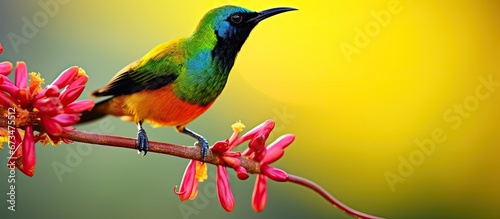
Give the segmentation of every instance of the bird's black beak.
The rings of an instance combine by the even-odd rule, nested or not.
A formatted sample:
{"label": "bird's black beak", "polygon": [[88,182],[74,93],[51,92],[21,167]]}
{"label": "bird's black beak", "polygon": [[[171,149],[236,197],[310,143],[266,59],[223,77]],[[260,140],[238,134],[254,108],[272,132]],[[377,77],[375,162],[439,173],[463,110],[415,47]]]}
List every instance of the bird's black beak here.
{"label": "bird's black beak", "polygon": [[297,10],[299,9],[287,7],[276,7],[278,8],[273,8],[269,9],[259,12],[257,12],[257,16],[247,20],[247,23],[252,23],[256,24],[265,19],[278,14],[285,12]]}

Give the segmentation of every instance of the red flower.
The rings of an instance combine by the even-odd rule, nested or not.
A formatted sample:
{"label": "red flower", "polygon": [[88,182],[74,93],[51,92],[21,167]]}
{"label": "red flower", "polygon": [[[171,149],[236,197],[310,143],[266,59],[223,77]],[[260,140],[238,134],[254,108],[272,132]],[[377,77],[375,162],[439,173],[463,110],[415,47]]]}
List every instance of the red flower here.
{"label": "red flower", "polygon": [[[15,84],[13,84],[7,77],[3,78],[1,89],[2,89],[2,99],[6,100],[1,103],[3,108],[5,109],[14,108],[17,117],[27,117],[28,115],[27,110],[20,110],[23,108],[27,108],[30,93],[28,85],[28,77],[27,68],[24,62],[19,62],[16,64],[15,79]],[[10,130],[9,131],[14,134],[14,144],[16,148],[15,152],[9,159],[9,163],[15,162],[19,170],[29,176],[33,176],[36,163],[36,159],[33,134],[33,125],[29,125],[25,127],[24,136],[22,139],[18,129]],[[7,75],[11,72],[6,72],[5,75]]]}
{"label": "red flower", "polygon": [[[6,62],[1,62],[0,65],[0,75],[6,76],[7,75],[12,71],[12,63],[5,61]],[[3,81],[2,79],[2,84],[3,82]],[[3,79],[3,77],[1,78]]]}
{"label": "red flower", "polygon": [[218,193],[218,198],[221,205],[227,212],[231,212],[234,208],[234,199],[230,186],[226,167],[221,165],[217,165],[217,170],[216,185]]}
{"label": "red flower", "polygon": [[266,175],[258,174],[256,178],[254,189],[252,196],[252,207],[254,211],[258,212],[262,211],[265,207],[267,202],[267,179]]}
{"label": "red flower", "polygon": [[[66,70],[57,78],[53,84],[42,89],[41,84],[45,81],[41,78],[39,73],[30,73],[29,75],[25,62],[18,62],[15,69],[14,84],[10,79],[6,77],[12,70],[12,63],[3,61],[0,65],[0,114],[7,115],[9,109],[15,112],[15,122],[24,122],[29,124],[25,126],[24,137],[21,137],[21,131],[14,128],[10,131],[14,137],[14,141],[10,144],[16,146],[15,152],[9,159],[10,163],[15,161],[16,167],[28,176],[33,176],[36,163],[35,146],[36,141],[41,140],[45,144],[50,141],[54,144],[58,144],[62,140],[67,141],[69,140],[59,138],[63,131],[73,130],[71,125],[76,124],[80,117],[81,112],[91,109],[94,105],[93,101],[87,100],[74,102],[82,92],[88,79],[84,71],[77,67],[72,67]],[[37,123],[42,125],[44,131],[38,134],[36,140],[34,136],[34,128],[33,123]],[[61,92],[60,93],[60,89],[65,89]],[[47,133],[48,137],[43,134]]]}
{"label": "red flower", "polygon": [[257,177],[253,194],[252,195],[252,206],[255,211],[259,212],[265,209],[267,199],[267,177],[279,182],[283,182],[287,180],[288,174],[284,171],[274,167],[268,166],[282,157],[284,153],[284,149],[293,142],[295,136],[290,134],[282,136],[268,146],[266,148],[266,141],[274,127],[275,123],[271,120],[268,120],[248,132],[235,141],[235,145],[245,141],[250,140],[248,144],[248,149],[244,151],[242,155],[258,162],[259,162],[261,172]]}
{"label": "red flower", "polygon": [[[211,149],[213,152],[217,153],[223,163],[217,166],[218,175],[217,176],[217,185],[219,200],[226,211],[231,211],[234,205],[234,199],[229,184],[229,180],[227,176],[226,165],[232,167],[237,173],[239,179],[244,180],[248,178],[247,171],[242,167],[239,157],[244,156],[259,163],[261,172],[257,177],[252,198],[252,205],[255,211],[259,212],[264,209],[267,199],[267,177],[280,182],[286,181],[288,177],[287,173],[282,170],[269,165],[282,157],[284,153],[284,149],[293,142],[295,136],[290,134],[284,135],[266,147],[265,143],[275,125],[274,121],[268,120],[248,132],[242,136],[238,137],[244,126],[239,122],[233,125],[233,134],[229,140],[216,142]],[[243,153],[231,151],[231,150],[245,141],[249,141],[249,148]]]}
{"label": "red flower", "polygon": [[245,126],[240,122],[238,122],[232,125],[233,130],[233,134],[230,139],[223,141],[216,142],[211,148],[212,151],[218,154],[218,155],[222,161],[222,165],[217,165],[217,171],[216,182],[218,194],[218,198],[222,206],[226,211],[231,212],[234,207],[234,198],[230,187],[229,180],[225,164],[231,166],[237,173],[238,179],[244,180],[248,178],[248,174],[245,168],[241,167],[241,162],[238,158],[242,156],[240,152],[236,152],[230,151],[238,145],[233,143],[238,137],[239,134]]}
{"label": "red flower", "polygon": [[258,162],[259,162],[261,172],[257,177],[252,198],[252,206],[255,211],[258,212],[262,211],[265,207],[267,200],[267,177],[268,177],[276,181],[282,182],[286,181],[288,177],[287,173],[280,169],[268,166],[282,157],[284,153],[284,149],[294,141],[294,135],[288,134],[282,136],[266,147],[265,143],[275,125],[274,121],[268,120],[251,130],[235,141],[235,145],[245,141],[250,140],[248,149],[242,153],[242,155]]}
{"label": "red flower", "polygon": [[[263,150],[258,152],[265,155],[254,155],[254,157],[263,158],[259,160],[255,160],[260,162],[261,173],[270,178],[276,181],[282,182],[287,181],[287,174],[282,170],[269,166],[269,164],[273,163],[279,159],[284,155],[284,149],[291,144],[295,140],[295,136],[291,134],[287,134],[282,136],[277,139]],[[252,156],[252,153],[257,153],[257,151],[246,150],[243,154],[243,156]]]}
{"label": "red flower", "polygon": [[280,169],[273,167],[268,165],[276,161],[282,157],[284,153],[284,149],[291,144],[294,140],[295,136],[290,134],[282,136],[269,145],[267,148],[261,144],[257,141],[253,141],[256,145],[253,147],[262,147],[261,150],[251,150],[252,146],[248,148],[251,149],[246,151],[242,154],[245,156],[252,156],[258,159],[253,159],[259,162],[261,170],[261,173],[257,177],[255,184],[254,191],[252,197],[252,206],[255,211],[258,212],[262,211],[265,207],[267,200],[267,192],[266,185],[267,177],[279,182],[285,182],[288,178],[288,174],[284,171]]}
{"label": "red flower", "polygon": [[[38,109],[37,115],[40,119],[40,121],[45,130],[53,140],[58,140],[63,131],[70,131],[74,129],[70,126],[79,122],[81,112],[92,109],[94,105],[93,101],[89,100],[78,101],[73,102],[79,97],[83,91],[88,78],[85,73],[80,71],[78,67],[74,66],[67,69],[50,85],[49,85],[35,96],[33,105]],[[60,89],[64,89],[61,93]]]}
{"label": "red flower", "polygon": [[244,180],[248,178],[249,177],[247,171],[241,166],[241,162],[239,158],[240,156],[241,158],[241,153],[232,151],[230,150],[233,148],[238,145],[230,144],[228,139],[224,141],[219,141],[214,144],[211,149],[214,152],[218,153],[219,157],[223,161],[221,165],[228,165],[232,167],[236,172],[237,176],[240,180]]}
{"label": "red flower", "polygon": [[206,163],[202,163],[201,161],[191,160],[185,170],[178,192],[176,190],[178,186],[174,187],[174,194],[178,195],[181,201],[192,200],[195,198],[198,192],[198,183],[203,181],[207,179],[207,168]]}

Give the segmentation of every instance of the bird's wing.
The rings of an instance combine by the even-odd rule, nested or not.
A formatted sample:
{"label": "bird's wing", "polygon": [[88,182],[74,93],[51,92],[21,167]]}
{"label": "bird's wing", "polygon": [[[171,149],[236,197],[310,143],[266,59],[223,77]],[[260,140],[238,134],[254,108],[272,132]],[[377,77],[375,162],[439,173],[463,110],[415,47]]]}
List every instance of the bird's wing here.
{"label": "bird's wing", "polygon": [[[173,82],[177,77],[179,73],[170,71],[161,67],[157,67],[157,71],[162,71],[160,72],[156,72],[152,69],[143,67],[140,67],[136,69],[130,68],[118,74],[104,87],[93,92],[92,95],[97,96],[116,96],[135,93],[144,90],[152,90],[160,88],[164,86]],[[152,61],[148,61],[154,65],[161,65]]]}
{"label": "bird's wing", "polygon": [[91,93],[94,96],[116,96],[130,94],[144,90],[152,90],[160,88],[173,82],[178,76],[182,68],[182,64],[178,61],[180,56],[182,55],[182,51],[176,46],[171,43],[160,45],[151,51],[142,58],[121,70],[106,86]]}

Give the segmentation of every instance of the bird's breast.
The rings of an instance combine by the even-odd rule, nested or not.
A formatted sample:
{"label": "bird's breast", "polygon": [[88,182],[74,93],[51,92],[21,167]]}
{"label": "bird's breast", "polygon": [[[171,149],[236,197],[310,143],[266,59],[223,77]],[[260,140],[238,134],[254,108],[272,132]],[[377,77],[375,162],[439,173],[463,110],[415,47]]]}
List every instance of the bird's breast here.
{"label": "bird's breast", "polygon": [[124,105],[134,117],[135,121],[145,120],[155,125],[166,126],[178,126],[187,124],[206,111],[211,105],[211,103],[204,105],[190,103],[178,97],[173,91],[175,85],[172,84],[155,90],[146,90],[132,94],[125,100]]}

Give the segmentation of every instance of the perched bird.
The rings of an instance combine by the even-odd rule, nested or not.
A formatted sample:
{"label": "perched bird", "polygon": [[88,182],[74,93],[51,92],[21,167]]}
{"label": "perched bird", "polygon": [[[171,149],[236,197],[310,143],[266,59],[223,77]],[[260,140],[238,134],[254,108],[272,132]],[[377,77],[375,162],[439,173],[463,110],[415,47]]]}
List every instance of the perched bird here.
{"label": "perched bird", "polygon": [[161,126],[173,126],[179,132],[189,135],[197,140],[196,146],[201,147],[201,158],[205,160],[209,149],[207,140],[202,136],[187,128],[185,126],[206,111],[213,103],[223,90],[237,54],[252,30],[260,21],[277,14],[298,9],[283,7],[274,8],[258,12],[235,6],[223,6],[210,11],[203,17],[195,31],[190,36],[177,39],[158,45],[141,58],[125,67],[114,76],[108,84],[104,87],[92,92],[95,97],[107,96],[111,97],[99,103],[90,111],[83,114],[80,123],[91,121],[109,114],[122,117],[128,117],[136,123],[138,128],[138,133],[136,141],[136,148],[141,152],[147,153],[149,145],[147,135],[142,126],[144,121]]}

